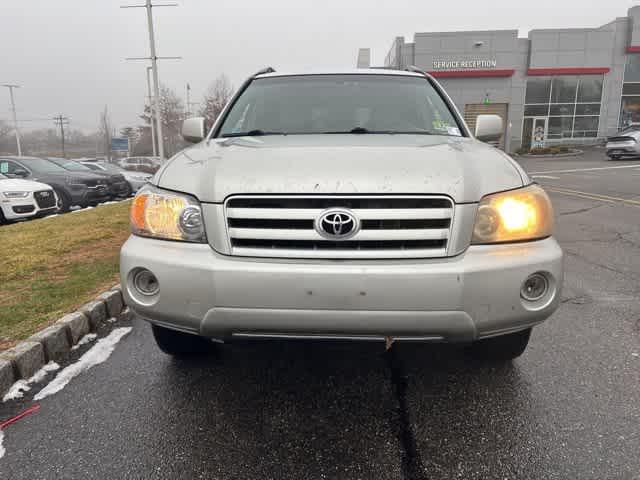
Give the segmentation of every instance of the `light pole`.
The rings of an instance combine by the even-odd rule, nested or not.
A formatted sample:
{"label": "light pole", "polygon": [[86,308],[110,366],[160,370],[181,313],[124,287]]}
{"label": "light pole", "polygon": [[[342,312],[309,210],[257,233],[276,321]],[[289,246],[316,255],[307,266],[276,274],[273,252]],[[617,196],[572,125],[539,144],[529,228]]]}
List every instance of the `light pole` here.
{"label": "light pole", "polygon": [[[160,58],[156,54],[152,9],[154,7],[177,6],[177,3],[165,4],[152,4],[151,0],[146,0],[144,5],[132,5],[122,6],[119,8],[146,8],[150,49],[150,57],[146,58],[128,58],[128,60],[133,60],[150,59],[153,76],[154,100],[154,105],[156,125],[156,133],[158,140],[158,146],[159,156],[161,160],[165,160],[164,151],[162,125],[162,113],[160,108],[159,85],[159,80],[157,66],[157,60]],[[182,57],[161,57],[164,58],[178,59]]]}
{"label": "light pole", "polygon": [[151,86],[150,73],[153,67],[146,67],[147,79],[147,87],[149,103],[150,113],[150,120],[152,143],[152,148],[153,156],[155,157],[157,156],[156,141],[155,127],[154,122],[155,121],[154,116],[153,99],[151,91]]}
{"label": "light pole", "polygon": [[17,119],[15,104],[13,90],[15,88],[20,88],[20,85],[8,84],[0,85],[9,89],[13,120],[17,146],[18,156],[22,156],[21,142]]}

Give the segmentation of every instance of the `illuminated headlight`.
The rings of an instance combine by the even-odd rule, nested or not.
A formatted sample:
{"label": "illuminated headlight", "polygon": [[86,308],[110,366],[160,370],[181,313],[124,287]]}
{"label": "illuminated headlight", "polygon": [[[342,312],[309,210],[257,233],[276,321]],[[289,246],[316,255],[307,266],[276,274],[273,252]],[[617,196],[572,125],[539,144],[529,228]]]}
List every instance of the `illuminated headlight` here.
{"label": "illuminated headlight", "polygon": [[22,191],[10,191],[8,192],[3,192],[4,197],[13,199],[24,198],[28,197],[28,196],[30,192]]}
{"label": "illuminated headlight", "polygon": [[201,243],[206,243],[206,237],[200,204],[195,198],[187,195],[161,190],[151,186],[146,186],[134,197],[131,213],[131,219],[132,233],[136,235],[162,239]]}
{"label": "illuminated headlight", "polygon": [[478,208],[472,241],[473,244],[501,243],[534,240],[552,236],[554,224],[554,215],[551,203],[543,189],[536,185],[532,185],[520,189],[488,195],[482,199]]}

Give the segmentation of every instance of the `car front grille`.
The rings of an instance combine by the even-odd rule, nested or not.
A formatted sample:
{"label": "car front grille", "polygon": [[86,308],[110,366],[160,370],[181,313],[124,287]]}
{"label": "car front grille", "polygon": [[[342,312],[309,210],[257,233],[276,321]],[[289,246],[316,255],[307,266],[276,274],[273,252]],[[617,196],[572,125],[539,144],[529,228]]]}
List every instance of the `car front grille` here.
{"label": "car front grille", "polygon": [[34,192],[34,197],[39,208],[44,209],[51,208],[56,206],[56,199],[53,191],[49,190]]}
{"label": "car front grille", "polygon": [[[453,202],[448,197],[436,196],[233,196],[225,204],[227,231],[232,255],[253,257],[351,259],[431,258],[446,256],[454,211]],[[323,228],[321,219],[333,212],[344,213],[340,221],[353,218],[356,225],[351,236],[337,239],[334,232]],[[352,223],[346,222],[348,229]]]}

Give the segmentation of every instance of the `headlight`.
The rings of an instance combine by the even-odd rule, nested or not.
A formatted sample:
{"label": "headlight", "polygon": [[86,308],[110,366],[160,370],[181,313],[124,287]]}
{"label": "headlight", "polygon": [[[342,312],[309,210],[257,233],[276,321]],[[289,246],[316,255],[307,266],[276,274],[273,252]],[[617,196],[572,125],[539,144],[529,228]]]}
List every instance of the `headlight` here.
{"label": "headlight", "polygon": [[3,192],[3,195],[7,198],[17,199],[18,198],[26,198],[29,194],[29,192],[23,191],[11,191],[7,192]]}
{"label": "headlight", "polygon": [[132,233],[137,235],[162,239],[202,243],[206,242],[206,237],[200,204],[195,198],[182,194],[164,191],[147,185],[134,197],[131,213],[131,219]]}
{"label": "headlight", "polygon": [[554,215],[551,203],[543,189],[536,185],[532,185],[521,189],[489,195],[482,199],[478,208],[472,240],[473,244],[501,243],[542,239],[552,235],[554,224]]}

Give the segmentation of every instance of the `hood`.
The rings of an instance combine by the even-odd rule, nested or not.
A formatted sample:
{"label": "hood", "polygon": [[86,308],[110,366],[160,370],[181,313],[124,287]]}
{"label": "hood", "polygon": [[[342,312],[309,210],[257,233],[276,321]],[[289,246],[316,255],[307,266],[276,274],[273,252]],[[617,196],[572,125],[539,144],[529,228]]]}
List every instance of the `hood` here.
{"label": "hood", "polygon": [[21,179],[0,179],[0,191],[4,192],[11,191],[30,191],[51,190],[50,186],[46,184],[34,181]]}
{"label": "hood", "polygon": [[416,135],[299,135],[252,137],[220,139],[200,143],[178,154],[153,178],[158,187],[192,194],[204,202],[223,202],[230,194],[438,194],[451,196],[455,202],[478,202],[485,194],[521,187],[525,180],[513,160],[501,151],[470,138]]}

